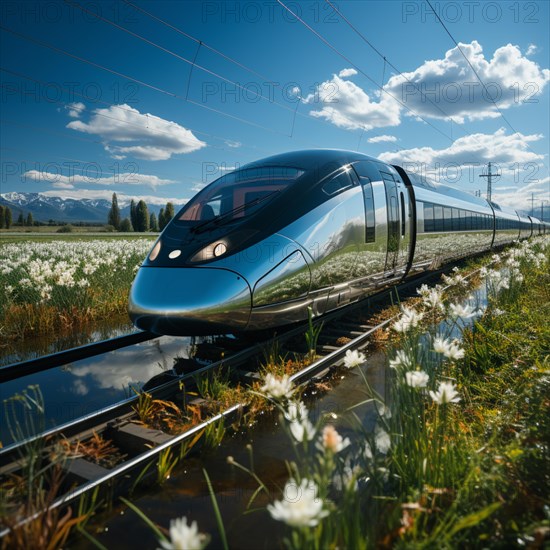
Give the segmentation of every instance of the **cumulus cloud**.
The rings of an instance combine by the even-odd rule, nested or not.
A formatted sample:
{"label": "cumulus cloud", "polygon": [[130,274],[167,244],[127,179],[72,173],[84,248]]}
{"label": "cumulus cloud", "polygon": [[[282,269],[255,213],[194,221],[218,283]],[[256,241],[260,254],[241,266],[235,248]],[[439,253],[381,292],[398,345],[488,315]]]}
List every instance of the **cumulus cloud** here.
{"label": "cumulus cloud", "polygon": [[384,152],[377,157],[381,160],[390,163],[406,163],[433,166],[437,163],[441,165],[450,164],[465,166],[477,163],[485,164],[490,161],[501,164],[541,162],[545,155],[535,153],[529,149],[529,143],[537,141],[543,138],[542,134],[525,135],[518,132],[514,134],[507,134],[505,128],[501,128],[493,134],[476,133],[459,138],[449,147],[441,149],[435,149],[431,147],[422,147],[392,152]]}
{"label": "cumulus cloud", "polygon": [[116,159],[122,159],[128,156],[153,161],[170,159],[172,155],[190,153],[205,147],[206,143],[200,140],[189,130],[174,122],[166,120],[148,113],[144,114],[125,104],[99,109],[95,109],[87,123],[81,120],[75,120],[69,123],[66,127],[77,131],[100,136],[103,141],[105,149]]}
{"label": "cumulus cloud", "polygon": [[[504,185],[502,188],[499,184],[493,185],[492,200],[502,206],[516,210],[520,210],[531,215],[533,205],[533,215],[540,219],[541,209],[541,199],[545,202],[544,206],[545,218],[547,217],[550,206],[548,199],[548,186],[550,182],[550,177],[537,178],[538,174],[531,172],[519,178],[519,182],[513,186]],[[533,195],[534,197],[534,203],[530,202]]]}
{"label": "cumulus cloud", "polygon": [[498,48],[491,59],[485,59],[482,46],[475,39],[469,44],[458,44],[472,65],[485,85],[485,91],[458,47],[448,50],[444,58],[427,61],[413,71],[391,77],[384,88],[402,101],[418,115],[435,118],[446,118],[450,115],[457,123],[463,123],[466,119],[475,120],[500,117],[493,100],[502,111],[514,106],[536,101],[550,79],[550,69],[541,69],[538,64],[525,57],[534,51],[530,46],[524,56],[518,46],[510,44]]}
{"label": "cumulus cloud", "polygon": [[92,184],[107,185],[124,184],[149,186],[153,188],[162,185],[172,184],[177,182],[173,180],[159,178],[158,176],[145,174],[133,173],[123,173],[117,174],[117,179],[113,176],[99,177],[91,177],[80,174],[74,174],[70,176],[42,171],[35,170],[31,170],[24,173],[23,177],[36,181],[52,184],[53,188],[64,189],[73,189],[75,184]]}
{"label": "cumulus cloud", "polygon": [[338,76],[342,78],[353,76],[357,74],[358,74],[356,70],[352,68],[345,68],[338,73]]}
{"label": "cumulus cloud", "polygon": [[68,115],[72,118],[79,118],[81,114],[82,114],[86,107],[84,103],[80,102],[75,102],[67,105],[65,107],[68,111]]}
{"label": "cumulus cloud", "polygon": [[525,55],[528,56],[535,54],[538,50],[538,47],[534,44],[529,44],[527,49]]}
{"label": "cumulus cloud", "polygon": [[379,136],[375,136],[368,139],[368,143],[391,142],[395,142],[397,141],[397,137],[390,135],[381,135]]}
{"label": "cumulus cloud", "polygon": [[302,101],[315,107],[310,113],[314,117],[323,118],[339,127],[347,129],[359,129],[370,130],[374,128],[390,126],[396,126],[400,124],[400,104],[387,95],[375,93],[373,99],[362,88],[350,81],[345,79],[342,75],[349,76],[357,72],[352,69],[343,69],[338,75],[334,74],[332,78],[318,85],[313,93],[309,95]]}

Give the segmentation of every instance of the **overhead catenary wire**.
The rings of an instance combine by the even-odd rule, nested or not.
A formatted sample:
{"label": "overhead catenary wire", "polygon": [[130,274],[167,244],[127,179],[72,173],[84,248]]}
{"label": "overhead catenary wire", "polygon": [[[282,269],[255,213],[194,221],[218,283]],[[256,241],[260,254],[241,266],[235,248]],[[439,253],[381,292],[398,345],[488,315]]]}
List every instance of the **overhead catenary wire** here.
{"label": "overhead catenary wire", "polygon": [[[127,113],[135,114],[135,109],[107,101],[100,98],[94,98],[92,99],[85,94],[68,88],[56,83],[57,89],[72,95],[77,96],[83,100],[108,106]],[[164,134],[173,137],[172,133],[157,129],[150,129],[143,125],[135,124],[129,121],[100,113],[95,111],[93,116],[99,116],[111,119],[137,128],[149,130],[151,133]],[[29,75],[0,66],[0,71],[10,74],[19,78],[25,79],[41,85],[47,86],[51,84],[46,81],[32,77]],[[197,134],[226,142],[231,141],[239,141],[234,137],[225,137],[195,129],[197,128],[186,127],[185,129]],[[69,102],[47,98],[47,102],[52,103],[57,103],[68,107],[74,102]],[[208,146],[233,153],[235,153],[234,148],[230,150],[222,146],[209,143]],[[244,147],[261,151],[268,154],[273,154],[268,151],[260,149],[256,146],[242,145]],[[9,90],[7,83],[0,86]]]}
{"label": "overhead catenary wire", "polygon": [[[428,5],[433,12],[436,18],[452,41],[458,49],[463,58],[464,58],[472,70],[475,76],[482,86],[486,96],[493,104],[501,117],[515,135],[519,133],[512,125],[505,116],[501,109],[499,107],[497,103],[489,92],[485,84],[481,78],[478,72],[464,52],[460,45],[456,40],[440,17],[436,10],[434,8],[429,0],[425,0]],[[528,149],[530,149],[532,153],[538,156],[539,154],[532,149],[527,141],[525,143]]]}
{"label": "overhead catenary wire", "polygon": [[[189,103],[191,101],[186,101],[185,97],[157,86],[107,67],[93,61],[81,57],[48,43],[29,36],[9,28],[0,24],[0,30],[10,33],[18,37],[76,60],[94,67],[105,71],[127,80],[135,82],[147,88],[179,100]],[[287,137],[287,134],[274,129],[243,118],[220,111],[216,111],[227,117],[245,124],[265,130],[269,132]],[[198,102],[193,103],[208,110],[213,110]]]}
{"label": "overhead catenary wire", "polygon": [[[128,0],[122,0],[127,4],[133,7],[146,15],[198,44],[197,54],[201,47],[208,49],[246,71],[257,76],[266,83],[275,84],[275,80],[264,75],[244,64],[234,58],[207,44],[202,40],[186,32]],[[299,103],[303,98],[300,97],[295,108],[289,108],[293,113],[291,128],[289,137],[293,137],[296,115],[311,121],[310,116],[298,112]],[[316,120],[322,123],[331,124],[317,117]],[[277,105],[279,103],[269,100]],[[375,136],[380,134],[373,133]]]}
{"label": "overhead catenary wire", "polygon": [[430,122],[426,120],[409,107],[390,92],[376,82],[377,81],[357,65],[347,56],[339,50],[334,45],[318,32],[314,29],[281,0],[276,0],[279,4],[299,21],[303,25],[326,45],[349,64],[356,70],[368,79],[371,83],[406,109],[413,115],[428,125],[448,140],[454,142],[452,138],[442,130]]}
{"label": "overhead catenary wire", "polygon": [[[72,0],[63,0],[68,4],[81,10],[104,22],[113,26],[152,46],[161,50],[190,65],[192,71],[195,67],[200,70],[208,74],[239,88],[247,93],[251,93],[255,96],[274,104],[290,112],[294,112],[294,109],[263,95],[263,94],[219,74],[203,66],[196,63],[196,58],[192,61],[150,40],[145,37],[134,32],[108,19],[93,11],[88,9]],[[201,45],[199,40],[199,46]],[[196,53],[198,54],[198,49]]]}
{"label": "overhead catenary wire", "polygon": [[[471,137],[479,146],[483,145],[477,138],[476,134],[467,132],[447,113],[428,96],[412,81],[406,76],[362,33],[356,27],[331,0],[324,0],[370,48],[383,60],[385,68],[386,63],[390,66],[409,83],[415,87],[423,98],[433,105],[436,109],[449,119],[450,123],[451,139],[454,140],[453,133],[453,129],[461,128],[461,132],[464,137]],[[504,120],[514,133],[519,134],[512,125],[511,125],[490,95],[484,83],[458,43],[452,36],[443,22],[428,0],[427,1],[434,13],[474,72],[477,78],[482,85],[487,95],[491,100]],[[529,146],[528,142],[526,142],[527,147],[536,155],[538,154]],[[544,161],[541,165],[545,166]]]}

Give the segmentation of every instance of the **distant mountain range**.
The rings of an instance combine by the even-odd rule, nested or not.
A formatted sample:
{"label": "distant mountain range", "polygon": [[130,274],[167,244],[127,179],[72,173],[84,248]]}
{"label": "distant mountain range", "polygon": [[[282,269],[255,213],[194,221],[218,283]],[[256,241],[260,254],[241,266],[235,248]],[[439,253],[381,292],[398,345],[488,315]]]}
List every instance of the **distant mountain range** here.
{"label": "distant mountain range", "polygon": [[[9,207],[12,212],[13,222],[17,220],[20,212],[26,217],[30,212],[36,221],[46,222],[50,221],[74,223],[79,222],[107,223],[107,218],[111,205],[110,201],[103,199],[76,199],[47,196],[40,193],[25,193],[12,192],[0,194],[0,205]],[[130,209],[129,204],[120,208],[121,218],[130,217]],[[158,216],[160,209],[164,206],[148,204],[149,213],[154,212]],[[176,209],[181,205],[175,204]]]}

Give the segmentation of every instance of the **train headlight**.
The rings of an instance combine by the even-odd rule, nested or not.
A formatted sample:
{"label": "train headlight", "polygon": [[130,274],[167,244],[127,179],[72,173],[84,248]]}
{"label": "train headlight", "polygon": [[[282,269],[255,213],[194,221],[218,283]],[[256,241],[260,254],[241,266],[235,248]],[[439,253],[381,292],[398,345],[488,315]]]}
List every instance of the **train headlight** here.
{"label": "train headlight", "polygon": [[214,242],[203,248],[197,252],[190,258],[190,262],[199,262],[211,260],[218,258],[222,256],[227,252],[228,248],[227,242],[222,240]]}
{"label": "train headlight", "polygon": [[149,261],[153,261],[157,258],[159,253],[161,249],[161,243],[160,239],[159,239],[154,246],[149,255]]}

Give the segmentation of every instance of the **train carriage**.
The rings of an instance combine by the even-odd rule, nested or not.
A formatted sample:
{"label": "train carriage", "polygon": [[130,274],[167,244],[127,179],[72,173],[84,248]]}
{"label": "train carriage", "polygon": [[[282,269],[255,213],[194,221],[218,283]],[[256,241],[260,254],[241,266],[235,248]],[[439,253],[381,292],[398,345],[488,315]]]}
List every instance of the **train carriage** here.
{"label": "train carriage", "polygon": [[307,319],[309,307],[318,316],[364,297],[382,287],[394,284],[410,274],[535,234],[538,220],[522,218],[516,213],[448,186],[436,184],[403,169],[356,152],[333,150],[310,150],[282,154],[251,163],[211,183],[188,202],[166,227],[136,275],[130,294],[129,314],[137,327],[162,334],[208,334],[249,331],[271,328]]}

